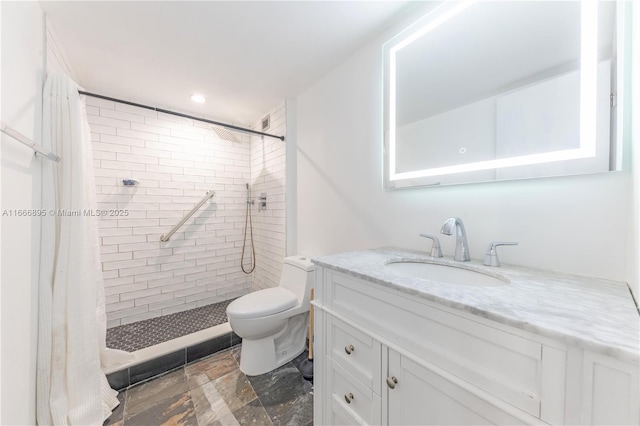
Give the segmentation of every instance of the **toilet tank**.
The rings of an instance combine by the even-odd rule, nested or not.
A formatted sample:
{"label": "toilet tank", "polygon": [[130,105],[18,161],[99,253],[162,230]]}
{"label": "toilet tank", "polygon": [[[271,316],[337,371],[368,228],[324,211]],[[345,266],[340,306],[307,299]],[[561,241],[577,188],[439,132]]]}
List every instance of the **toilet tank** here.
{"label": "toilet tank", "polygon": [[302,256],[291,256],[284,259],[282,273],[280,282],[280,286],[287,289],[295,294],[301,304],[309,304],[310,291],[314,284],[314,265],[309,258]]}

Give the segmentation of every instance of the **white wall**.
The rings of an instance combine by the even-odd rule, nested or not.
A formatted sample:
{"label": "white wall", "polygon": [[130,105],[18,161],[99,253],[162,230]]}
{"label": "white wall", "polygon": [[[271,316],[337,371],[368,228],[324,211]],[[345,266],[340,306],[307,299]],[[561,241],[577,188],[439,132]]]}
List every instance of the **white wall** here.
{"label": "white wall", "polygon": [[[633,145],[632,160],[630,161],[632,170],[632,198],[631,221],[629,232],[630,237],[627,252],[627,278],[635,297],[636,303],[640,306],[640,118],[640,84],[636,82],[632,87],[632,102],[629,102],[632,117],[630,129],[632,133]],[[640,7],[635,3],[633,10],[632,24],[634,28],[632,44],[627,49],[628,52],[632,52],[632,74],[636,78],[640,78]]]}
{"label": "white wall", "polygon": [[[90,97],[86,97],[87,113],[92,133],[94,164],[98,208],[104,210],[122,210],[127,216],[104,216],[100,219],[101,254],[105,287],[107,318],[110,327],[195,308],[239,296],[249,291],[251,278],[240,271],[240,263],[245,215],[245,184],[251,180],[249,138],[239,142],[223,141],[206,123]],[[166,242],[161,242],[160,237],[171,230],[204,196],[209,189],[216,192],[216,196],[203,206]],[[122,184],[122,178],[137,178],[140,186],[128,187]]]}
{"label": "white wall", "polygon": [[[582,176],[390,191],[382,190],[382,43],[393,35],[395,31],[389,31],[366,45],[296,99],[297,135],[297,217],[298,251],[313,256],[388,245],[427,250],[430,243],[417,235],[421,232],[438,233],[446,217],[459,216],[465,221],[472,259],[483,259],[488,243],[499,240],[518,241],[520,246],[503,248],[500,255],[503,262],[627,281],[626,259],[637,259],[639,253],[625,253],[631,221],[631,171]],[[441,239],[445,256],[451,256],[454,250],[454,239],[443,235]]]}
{"label": "white wall", "polygon": [[[32,218],[2,215],[1,300],[1,401],[2,410],[0,424],[35,424],[36,349],[37,343],[37,291],[39,252],[40,221]],[[41,96],[43,76],[43,14],[37,2],[2,2],[1,21],[1,103],[2,121],[16,130],[39,143],[41,123]],[[1,192],[1,210],[22,209],[38,209],[41,204],[41,159],[33,158],[33,152],[2,133]]]}
{"label": "white wall", "polygon": [[71,67],[66,50],[59,40],[55,31],[47,18],[46,23],[46,66],[47,72],[53,72],[67,75],[75,81],[77,81],[76,75]]}

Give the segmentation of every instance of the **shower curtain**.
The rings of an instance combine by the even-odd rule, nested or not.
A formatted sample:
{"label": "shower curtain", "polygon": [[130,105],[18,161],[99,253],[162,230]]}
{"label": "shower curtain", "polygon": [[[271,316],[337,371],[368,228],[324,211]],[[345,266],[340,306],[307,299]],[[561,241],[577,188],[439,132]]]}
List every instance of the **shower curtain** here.
{"label": "shower curtain", "polygon": [[90,133],[84,104],[77,92],[78,86],[67,76],[51,74],[47,77],[43,95],[43,147],[63,158],[60,163],[42,161],[42,198],[43,206],[39,293],[39,317],[37,367],[37,420],[39,425],[101,425],[118,403],[117,392],[111,389],[101,369],[101,356],[105,354],[105,341],[106,321],[104,309],[104,296],[99,247],[97,218],[93,214],[96,208]]}

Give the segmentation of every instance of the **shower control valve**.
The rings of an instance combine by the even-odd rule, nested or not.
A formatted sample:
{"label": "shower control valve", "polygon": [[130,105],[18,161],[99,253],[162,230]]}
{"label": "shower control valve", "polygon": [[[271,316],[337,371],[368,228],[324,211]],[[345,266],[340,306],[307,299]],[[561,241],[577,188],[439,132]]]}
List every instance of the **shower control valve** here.
{"label": "shower control valve", "polygon": [[259,198],[258,201],[258,210],[259,212],[267,209],[267,194],[265,193],[261,193]]}

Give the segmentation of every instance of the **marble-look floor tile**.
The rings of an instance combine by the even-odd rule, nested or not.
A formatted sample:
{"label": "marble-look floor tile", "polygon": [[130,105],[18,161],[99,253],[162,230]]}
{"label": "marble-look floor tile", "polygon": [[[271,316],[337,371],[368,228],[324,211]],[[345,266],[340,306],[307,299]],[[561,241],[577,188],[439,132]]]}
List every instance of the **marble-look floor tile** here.
{"label": "marble-look floor tile", "polygon": [[279,426],[281,425],[294,426],[313,423],[313,395],[307,394],[299,396],[288,404],[284,404],[276,410],[272,410],[272,420],[274,425]]}
{"label": "marble-look floor tile", "polygon": [[112,412],[111,416],[103,423],[104,426],[108,426],[115,425],[122,422],[124,417],[124,413],[127,390],[123,391],[119,392],[118,396],[119,404]]}
{"label": "marble-look floor tile", "polygon": [[125,413],[124,426],[156,425],[171,426],[175,425],[188,426],[197,426],[198,424],[194,406],[191,399],[189,390],[185,392],[176,394],[168,398],[159,401],[154,404],[148,406],[132,415]]}
{"label": "marble-look floor tile", "polygon": [[217,390],[227,404],[230,410],[233,411],[241,407],[254,400],[257,396],[246,376],[238,369],[237,369],[215,380],[214,383]]}
{"label": "marble-look floor tile", "polygon": [[298,373],[298,374],[289,378],[286,382],[282,382],[279,386],[269,389],[265,393],[260,394],[259,398],[269,416],[275,425],[302,425],[306,424],[313,419],[313,400],[312,387],[311,383],[307,381]]}
{"label": "marble-look floor tile", "polygon": [[240,344],[232,347],[230,350],[235,359],[239,366],[241,358],[241,353],[242,345]]}
{"label": "marble-look floor tile", "polygon": [[266,374],[255,376],[249,376],[248,378],[256,393],[259,396],[266,392],[277,388],[287,384],[290,381],[301,375],[298,370],[292,363],[288,363]]}
{"label": "marble-look floor tile", "polygon": [[148,407],[156,403],[183,393],[189,390],[185,373],[183,367],[177,370],[157,378],[131,388],[127,390],[126,409],[125,417],[131,416],[143,411]]}
{"label": "marble-look floor tile", "polygon": [[273,425],[266,411],[259,400],[260,399],[255,399],[255,400],[234,411],[233,414],[240,426],[253,425],[268,426]]}
{"label": "marble-look floor tile", "polygon": [[198,424],[201,426],[237,426],[239,424],[229,407],[217,390],[214,382],[208,382],[201,386],[191,390],[191,396],[195,408]]}
{"label": "marble-look floor tile", "polygon": [[117,395],[121,403],[104,424],[110,426],[182,425],[205,426],[238,426],[242,425],[261,426],[285,425],[298,426],[312,426],[313,416],[313,384],[304,380],[296,367],[308,357],[306,351],[291,362],[267,374],[248,377],[240,371],[237,361],[240,356],[241,345],[230,349],[124,391]]}
{"label": "marble-look floor tile", "polygon": [[239,368],[231,352],[228,350],[216,354],[186,366],[185,371],[190,388],[198,387],[209,381],[217,379]]}

